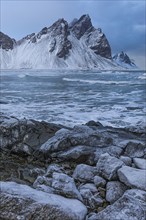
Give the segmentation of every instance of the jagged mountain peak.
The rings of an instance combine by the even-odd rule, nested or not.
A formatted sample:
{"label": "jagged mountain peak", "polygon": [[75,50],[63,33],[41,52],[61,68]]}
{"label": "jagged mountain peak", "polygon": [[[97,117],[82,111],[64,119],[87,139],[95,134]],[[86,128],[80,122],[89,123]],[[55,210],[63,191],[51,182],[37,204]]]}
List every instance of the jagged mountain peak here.
{"label": "jagged mountain peak", "polygon": [[96,68],[101,69],[110,68],[114,68],[118,65],[112,62],[111,55],[111,50],[110,46],[106,37],[100,28],[95,28],[92,24],[91,19],[89,15],[82,15],[79,19],[75,19],[69,24],[64,18],[60,18],[50,26],[42,28],[39,33],[33,33],[28,35],[20,40],[16,42],[15,47],[12,48],[11,52],[7,52],[5,47],[2,47],[1,54],[1,68],[31,68],[35,69],[40,68],[44,69],[61,68],[71,68],[75,69],[82,68]]}
{"label": "jagged mountain peak", "polygon": [[122,50],[121,52],[114,55],[113,58],[113,59],[118,65],[123,66],[127,68],[131,67],[132,68],[137,68],[136,64],[134,63],[132,59],[128,58],[130,57],[124,52]]}
{"label": "jagged mountain peak", "polygon": [[78,19],[70,29],[71,29],[71,30],[77,38],[78,39],[80,39],[87,31],[90,32],[94,29],[94,28],[92,24],[91,19],[89,15],[82,15],[79,19],[79,21]]}

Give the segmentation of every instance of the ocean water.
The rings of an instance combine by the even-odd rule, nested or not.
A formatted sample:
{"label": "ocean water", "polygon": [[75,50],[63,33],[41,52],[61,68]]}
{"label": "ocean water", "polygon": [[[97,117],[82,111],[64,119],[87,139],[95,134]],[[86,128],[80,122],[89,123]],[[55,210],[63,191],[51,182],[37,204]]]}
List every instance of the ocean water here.
{"label": "ocean water", "polygon": [[20,118],[28,118],[40,120],[44,120],[49,122],[58,123],[69,126],[73,126],[77,124],[84,124],[90,120],[99,121],[104,125],[109,125],[115,127],[142,126],[145,124],[146,105],[146,73],[142,71],[129,72],[107,71],[60,71],[40,70],[34,71],[30,70],[12,71],[1,71],[1,97],[0,101],[1,105],[0,109],[2,113]]}

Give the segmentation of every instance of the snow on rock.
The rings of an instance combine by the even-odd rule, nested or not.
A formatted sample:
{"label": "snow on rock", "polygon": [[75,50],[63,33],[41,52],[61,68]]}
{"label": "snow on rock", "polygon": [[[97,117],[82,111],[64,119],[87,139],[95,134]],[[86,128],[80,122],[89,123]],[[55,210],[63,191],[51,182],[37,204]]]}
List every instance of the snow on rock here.
{"label": "snow on rock", "polygon": [[117,54],[113,56],[113,61],[119,65],[120,66],[124,67],[128,69],[137,69],[138,68],[134,62],[134,61],[130,59],[128,55],[122,51],[122,52]]}
{"label": "snow on rock", "polygon": [[110,156],[108,153],[104,153],[106,154],[102,154],[99,159],[96,165],[98,174],[102,176],[104,178],[108,180],[115,180],[117,177],[117,171],[121,166],[122,168],[123,162],[115,157]]}
{"label": "snow on rock", "polygon": [[145,191],[134,189],[130,189],[132,190],[127,190],[121,198],[119,199],[113,204],[109,206],[107,206],[107,208],[97,214],[93,215],[90,219],[89,217],[88,220],[114,220],[145,220],[145,213],[146,209],[145,205],[146,193]]}
{"label": "snow on rock", "polygon": [[133,187],[144,190],[146,190],[146,171],[144,170],[134,168],[132,167],[124,166],[118,170],[118,176],[121,182],[122,182],[126,185],[132,188]]}
{"label": "snow on rock", "polygon": [[3,219],[34,219],[38,220],[43,219],[54,220],[84,220],[87,213],[87,209],[86,208],[80,201],[73,199],[68,199],[58,195],[50,194],[43,192],[37,190],[25,185],[14,183],[16,182],[0,182],[1,190],[1,211],[0,218]]}
{"label": "snow on rock", "polygon": [[97,68],[98,69],[119,69],[118,65],[112,61],[111,54],[111,50],[110,46],[106,37],[102,32],[100,28],[96,29],[93,26],[89,15],[83,15],[80,19],[76,19],[70,24],[62,18],[55,22],[52,26],[48,27],[44,27],[39,33],[33,33],[28,35],[22,39],[14,43],[13,39],[4,34],[0,32],[1,33],[0,37],[2,38],[2,45],[0,49],[1,56],[0,57],[1,61],[0,63],[2,69],[55,69],[78,69],[82,68],[86,69],[90,68],[91,69]]}
{"label": "snow on rock", "polygon": [[146,170],[146,159],[137,158],[133,158],[133,161],[136,167],[140,169]]}

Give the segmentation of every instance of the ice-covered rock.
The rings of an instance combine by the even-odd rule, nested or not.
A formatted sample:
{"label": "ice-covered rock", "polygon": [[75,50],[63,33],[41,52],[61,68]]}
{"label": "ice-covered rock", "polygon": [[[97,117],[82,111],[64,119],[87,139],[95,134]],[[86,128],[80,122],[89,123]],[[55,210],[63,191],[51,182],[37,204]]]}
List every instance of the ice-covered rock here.
{"label": "ice-covered rock", "polygon": [[77,165],[74,171],[73,176],[74,179],[79,181],[82,182],[88,182],[90,183],[94,181],[94,176],[95,176],[97,172],[96,171],[96,167],[91,166],[84,164],[80,164],[78,165]]}
{"label": "ice-covered rock", "polygon": [[70,198],[74,198],[78,199],[82,201],[82,198],[79,192],[76,187],[74,180],[74,179],[67,175],[62,173],[58,173],[54,172],[52,178],[52,187],[54,188],[55,192],[56,193],[64,196]]}
{"label": "ice-covered rock", "polygon": [[44,192],[39,191],[28,186],[23,185],[14,183],[15,182],[2,182],[0,183],[1,187],[1,209],[0,218],[3,219],[34,219],[38,220],[43,219],[54,220],[84,220],[87,213],[87,209],[86,208],[80,201],[73,199],[68,199],[58,195],[49,194]]}
{"label": "ice-covered rock", "polygon": [[145,202],[146,196],[146,192],[141,190],[134,189],[130,190],[127,190],[121,198],[117,200],[114,204],[107,206],[107,208],[87,220],[113,220],[111,219],[118,220],[145,220],[145,215],[146,209]]}
{"label": "ice-covered rock", "polygon": [[113,203],[121,197],[127,189],[127,186],[126,186],[122,183],[118,181],[110,181],[112,182],[108,182],[106,186],[106,200],[111,203]]}
{"label": "ice-covered rock", "polygon": [[116,158],[111,156],[107,153],[103,154],[102,154],[99,159],[96,165],[97,170],[98,174],[102,176],[104,178],[108,180],[115,180],[117,177],[117,171],[121,166],[122,168],[123,163],[122,161]]}
{"label": "ice-covered rock", "polygon": [[146,171],[144,170],[134,168],[132,167],[125,166],[121,167],[118,171],[118,176],[121,182],[122,182],[126,185],[132,188],[132,187],[144,190],[146,190]]}
{"label": "ice-covered rock", "polygon": [[133,161],[136,167],[140,169],[146,170],[146,159],[137,158],[133,158]]}

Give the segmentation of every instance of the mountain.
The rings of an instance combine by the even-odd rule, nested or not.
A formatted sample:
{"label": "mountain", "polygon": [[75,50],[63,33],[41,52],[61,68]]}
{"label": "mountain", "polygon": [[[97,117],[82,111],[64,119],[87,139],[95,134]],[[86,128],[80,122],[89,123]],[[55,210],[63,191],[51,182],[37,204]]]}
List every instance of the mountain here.
{"label": "mountain", "polygon": [[138,68],[135,63],[131,60],[127,54],[122,51],[123,52],[117,53],[117,54],[113,56],[113,61],[119,65],[125,68],[130,69],[137,69]]}
{"label": "mountain", "polygon": [[0,32],[0,41],[1,63],[1,69],[17,69],[21,68],[44,69],[63,69],[67,68],[72,69],[76,69],[80,68],[85,69],[89,68],[106,69],[112,69],[117,68],[117,64],[112,61],[111,48],[107,39],[105,35],[100,28],[96,29],[92,24],[91,19],[88,15],[83,15],[78,19],[74,19],[70,24],[62,18],[55,22],[52,26],[48,27],[44,27],[39,33],[33,33],[29,35],[18,41],[15,40]]}

